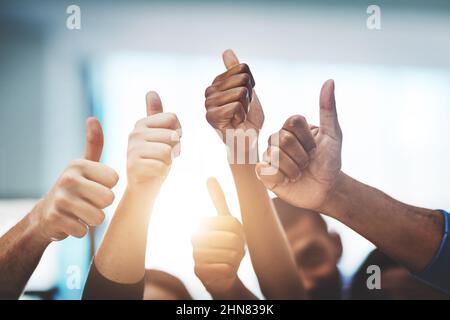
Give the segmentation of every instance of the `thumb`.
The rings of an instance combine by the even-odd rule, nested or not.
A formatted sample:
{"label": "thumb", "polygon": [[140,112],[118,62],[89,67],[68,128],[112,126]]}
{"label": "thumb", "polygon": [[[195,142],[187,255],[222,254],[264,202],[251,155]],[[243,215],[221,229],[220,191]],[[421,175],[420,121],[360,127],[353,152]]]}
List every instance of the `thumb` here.
{"label": "thumb", "polygon": [[257,95],[255,89],[253,89],[252,98],[252,100],[249,106],[248,116],[248,120],[252,123],[259,129],[261,129],[263,125],[264,121],[264,112],[262,108],[261,104]]}
{"label": "thumb", "polygon": [[88,160],[94,161],[98,162],[100,160],[104,143],[103,132],[101,125],[98,120],[94,117],[89,117],[86,122],[86,142],[84,158]]}
{"label": "thumb", "polygon": [[228,49],[223,52],[222,56],[224,64],[227,69],[228,70],[232,68],[234,66],[239,64],[239,61],[235,53],[230,49]]}
{"label": "thumb", "polygon": [[159,113],[163,112],[163,108],[161,100],[158,94],[154,91],[149,91],[146,96],[146,98],[147,116],[150,116]]}
{"label": "thumb", "polygon": [[217,180],[213,177],[209,177],[207,181],[207,187],[211,198],[214,204],[219,215],[231,215],[230,211],[229,211],[223,191],[220,185]]}
{"label": "thumb", "polygon": [[335,87],[334,84],[334,80],[329,79],[325,82],[322,87],[320,94],[320,102],[319,100],[320,108],[320,129],[330,136],[335,138],[339,138],[341,134],[341,130],[339,125],[336,108],[335,96],[334,91]]}

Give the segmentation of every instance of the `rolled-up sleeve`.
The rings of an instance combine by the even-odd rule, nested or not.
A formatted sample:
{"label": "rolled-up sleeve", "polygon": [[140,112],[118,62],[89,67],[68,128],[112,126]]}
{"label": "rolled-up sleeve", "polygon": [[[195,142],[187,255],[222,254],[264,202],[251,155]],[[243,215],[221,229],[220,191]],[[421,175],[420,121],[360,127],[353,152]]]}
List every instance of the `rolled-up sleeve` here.
{"label": "rolled-up sleeve", "polygon": [[416,277],[425,282],[439,289],[448,294],[450,294],[450,244],[449,229],[450,217],[449,213],[443,210],[440,210],[444,217],[444,231],[440,245],[435,255],[426,269],[422,272],[416,275]]}

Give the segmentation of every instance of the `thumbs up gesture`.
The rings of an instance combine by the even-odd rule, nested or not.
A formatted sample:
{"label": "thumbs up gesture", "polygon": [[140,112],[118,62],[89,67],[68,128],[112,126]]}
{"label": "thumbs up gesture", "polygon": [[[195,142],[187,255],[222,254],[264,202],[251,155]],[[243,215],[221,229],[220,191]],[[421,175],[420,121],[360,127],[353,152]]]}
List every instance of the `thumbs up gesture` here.
{"label": "thumbs up gesture", "polygon": [[180,150],[181,127],[176,115],[172,113],[163,112],[163,107],[159,95],[155,92],[151,91],[146,95],[147,111],[147,116],[137,122],[134,129],[129,136],[128,147],[128,160],[127,164],[128,186],[132,188],[139,188],[152,186],[155,181],[158,184],[162,183],[170,170],[173,158],[179,155]]}
{"label": "thumbs up gesture", "polygon": [[226,294],[236,286],[238,282],[237,272],[245,252],[245,244],[243,228],[240,222],[230,214],[223,192],[216,179],[210,178],[207,183],[209,193],[218,213],[216,217],[206,218],[202,222],[198,232],[192,236],[193,254],[195,265],[195,273],[202,282],[205,287],[213,296]]}
{"label": "thumbs up gesture", "polygon": [[330,195],[333,191],[340,174],[341,158],[342,134],[338,120],[334,92],[334,80],[327,80],[322,87],[320,95],[320,127],[313,126],[307,123],[304,117],[298,115],[292,116],[286,120],[281,130],[269,138],[269,145],[264,155],[263,161],[256,166],[257,175],[266,187],[270,189],[285,201],[295,206],[317,211],[321,211]]}
{"label": "thumbs up gesture", "polygon": [[[240,63],[235,53],[231,50],[226,50],[223,54],[223,61],[227,71],[217,76],[206,90],[205,95],[206,118],[212,127],[217,130],[228,147],[234,147],[236,138],[240,136],[247,137],[251,139],[247,145],[245,150],[235,150],[247,156],[251,152],[257,152],[257,140],[259,133],[264,121],[264,114],[260,103],[254,89],[255,83],[253,76],[248,65],[244,63]],[[244,132],[248,133],[244,136]]]}
{"label": "thumbs up gesture", "polygon": [[70,235],[81,239],[88,231],[89,226],[96,226],[102,223],[104,219],[103,209],[113,203],[114,195],[111,189],[115,186],[119,179],[117,174],[114,170],[99,162],[103,147],[103,134],[101,126],[97,119],[89,118],[86,123],[87,136],[84,158],[72,161],[62,174],[50,192],[42,199],[38,203],[31,213],[32,220],[38,228],[40,234],[45,240],[52,241],[62,240]]}

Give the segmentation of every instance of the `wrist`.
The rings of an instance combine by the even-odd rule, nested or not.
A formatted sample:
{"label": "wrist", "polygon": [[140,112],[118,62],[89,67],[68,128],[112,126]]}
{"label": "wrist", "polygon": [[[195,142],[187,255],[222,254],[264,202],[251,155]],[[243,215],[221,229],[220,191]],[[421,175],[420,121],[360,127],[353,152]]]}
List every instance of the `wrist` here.
{"label": "wrist", "polygon": [[236,133],[236,136],[232,136],[223,141],[225,145],[227,153],[227,158],[230,165],[254,165],[259,162],[258,135],[254,136],[251,135],[247,136],[245,131]]}
{"label": "wrist", "polygon": [[137,182],[132,180],[133,179],[129,179],[125,191],[128,193],[140,195],[138,194],[147,194],[151,192],[158,192],[162,185],[163,181],[163,179],[154,178],[154,179],[147,181],[141,181]]}
{"label": "wrist", "polygon": [[46,234],[45,230],[45,226],[42,225],[43,208],[44,204],[44,199],[41,199],[24,219],[25,225],[25,233],[34,244],[41,246],[48,246],[53,240]]}
{"label": "wrist", "polygon": [[345,172],[340,171],[336,179],[325,200],[318,210],[320,212],[334,218],[339,218],[342,214],[346,212],[346,208],[348,195],[352,193],[351,191],[351,187],[354,180],[344,173]]}

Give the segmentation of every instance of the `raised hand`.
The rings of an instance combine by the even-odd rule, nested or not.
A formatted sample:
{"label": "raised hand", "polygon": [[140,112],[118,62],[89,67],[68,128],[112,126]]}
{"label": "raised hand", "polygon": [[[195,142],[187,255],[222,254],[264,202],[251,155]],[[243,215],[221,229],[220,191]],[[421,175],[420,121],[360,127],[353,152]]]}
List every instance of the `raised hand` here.
{"label": "raised hand", "polygon": [[195,264],[195,273],[202,282],[206,289],[213,295],[224,295],[240,283],[237,274],[238,269],[245,252],[245,244],[243,228],[239,221],[230,214],[223,192],[216,179],[209,178],[207,184],[210,196],[218,212],[218,216],[208,218],[203,221],[199,230],[192,238],[193,253]]}
{"label": "raised hand", "polygon": [[143,187],[148,186],[154,182],[162,183],[170,170],[173,157],[179,156],[180,150],[181,127],[176,114],[164,112],[160,98],[156,92],[151,91],[146,95],[147,111],[147,117],[142,119],[137,122],[134,129],[129,136],[128,151],[128,162],[127,166],[128,178],[128,185],[134,187]]}
{"label": "raised hand", "polygon": [[205,90],[205,106],[207,111],[206,116],[207,120],[210,124],[221,136],[224,142],[231,148],[230,144],[236,141],[232,138],[236,135],[244,135],[247,131],[247,136],[251,139],[245,151],[246,155],[251,150],[257,153],[257,140],[259,133],[264,121],[264,114],[258,98],[254,90],[255,82],[252,74],[247,64],[239,63],[238,59],[232,50],[226,50],[223,54],[223,61],[227,69],[227,71],[217,76],[211,85]]}
{"label": "raised hand", "polygon": [[86,123],[87,137],[84,158],[75,160],[66,168],[52,189],[36,206],[31,213],[32,219],[37,225],[41,235],[50,241],[58,241],[70,236],[80,238],[86,235],[89,226],[96,226],[102,223],[105,216],[102,210],[111,204],[114,199],[114,194],[111,189],[115,186],[119,178],[114,170],[99,162],[103,147],[103,134],[101,126],[96,118],[89,118]]}
{"label": "raised hand", "polygon": [[333,190],[340,173],[341,165],[341,157],[342,135],[337,116],[334,92],[334,80],[327,80],[322,87],[320,95],[320,127],[313,126],[307,123],[304,117],[299,115],[291,116],[284,124],[281,130],[269,138],[269,145],[264,155],[263,162],[259,163],[256,168],[258,176],[267,188],[271,190],[284,200],[296,206],[319,211]]}

